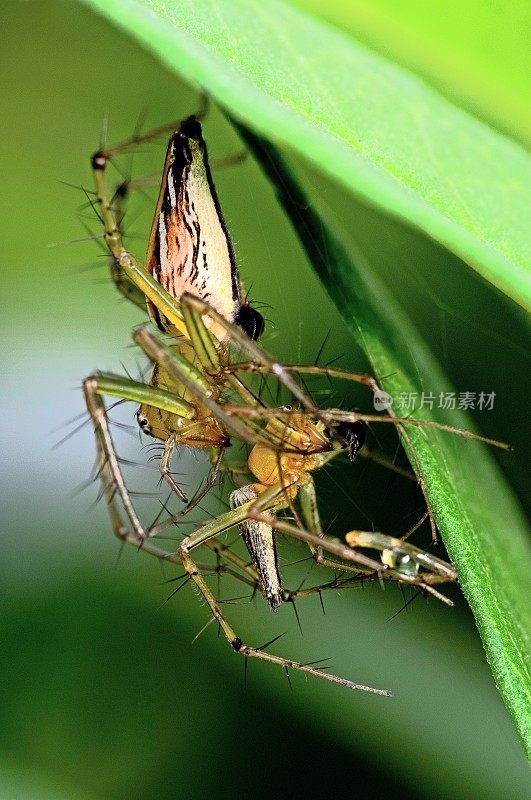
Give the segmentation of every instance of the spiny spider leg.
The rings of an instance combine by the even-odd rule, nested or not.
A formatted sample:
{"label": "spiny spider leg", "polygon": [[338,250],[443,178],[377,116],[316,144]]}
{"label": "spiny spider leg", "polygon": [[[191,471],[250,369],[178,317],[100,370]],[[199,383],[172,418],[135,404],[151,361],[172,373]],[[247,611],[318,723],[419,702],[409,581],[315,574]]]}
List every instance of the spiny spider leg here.
{"label": "spiny spider leg", "polygon": [[[252,517],[253,508],[262,509],[278,502],[278,498],[282,495],[282,487],[276,486],[268,490],[256,499],[252,500],[205,525],[182,541],[179,551],[183,566],[205,599],[213,616],[217,621],[234,651],[246,657],[256,657],[287,668],[292,668],[350,688],[389,697],[391,692],[361,685],[314,668],[310,665],[273,655],[264,650],[248,646],[238,637],[226,619],[212,593],[205,581],[197,564],[190,555],[190,551],[201,544],[206,543],[221,532]],[[316,537],[295,527],[292,535],[305,540],[320,541]],[[382,566],[360,556],[354,551],[349,551],[355,560],[360,558],[378,569]],[[347,553],[350,549],[328,542],[324,545]]]}
{"label": "spiny spider leg", "polygon": [[[503,449],[509,450],[510,446],[505,443],[464,430],[432,421],[399,418],[389,406],[386,410],[388,416],[364,414],[334,410],[324,412],[326,420],[330,423],[347,423],[361,421],[391,423],[398,428],[407,446],[408,451],[413,462],[419,485],[423,493],[428,511],[434,543],[437,539],[436,526],[423,472],[413,444],[404,426],[413,426],[430,428],[472,439]],[[368,374],[350,372],[336,368],[321,367],[314,365],[288,365],[282,364],[277,371],[278,378],[283,382],[283,375],[297,373],[318,375],[347,380],[368,386],[376,397],[382,391],[376,380]],[[224,371],[229,373],[248,372],[271,372],[271,365],[259,358],[256,362],[228,364]],[[256,353],[262,349],[255,345],[252,350]],[[322,414],[319,418],[324,421]],[[256,412],[242,412],[251,414]]]}
{"label": "spiny spider leg", "polygon": [[[306,482],[303,489],[299,487],[303,495],[302,499],[306,509],[306,521],[313,533],[313,538],[317,548],[318,560],[322,560],[319,556],[323,534],[317,514],[317,505],[314,491],[310,480],[306,478]],[[394,563],[387,565],[393,567],[398,565],[403,566],[407,557],[417,566],[421,564],[428,565],[428,561],[423,562],[416,556],[422,551],[410,549],[410,545],[404,545],[400,550],[396,550],[396,538],[383,536],[379,541],[375,537],[372,542],[361,546],[372,546],[383,551],[399,552],[401,560],[400,564]],[[166,357],[171,361],[171,356],[158,341],[144,327],[136,331],[135,338],[149,355],[159,363]],[[288,422],[294,416],[286,411],[236,406],[232,408],[235,413],[245,414],[246,410],[255,411],[259,416],[268,411],[275,412],[274,416],[278,418],[280,414],[287,415]],[[443,562],[433,558],[429,564],[430,568],[445,575],[447,579],[455,579],[455,571]],[[287,503],[291,506],[291,499],[288,489],[283,480],[283,472],[280,467],[279,472],[282,493]],[[409,576],[403,571],[398,570],[393,576],[407,582],[418,582],[417,576]],[[218,404],[212,404],[213,413],[224,415],[228,407],[221,408]],[[232,419],[229,413],[227,420],[227,427],[232,428],[239,420]],[[247,440],[256,443],[256,436],[246,431],[244,435],[249,434]],[[278,521],[270,526],[282,530],[282,522]],[[333,567],[338,566],[333,562],[328,561],[327,565]],[[333,453],[323,455],[325,459],[331,457]],[[270,524],[272,520],[256,520]],[[376,562],[372,561],[370,568],[374,569]],[[168,362],[165,367],[171,369],[172,365]],[[385,545],[379,547],[381,541],[385,541]],[[293,527],[287,531],[293,534]],[[441,565],[445,566],[445,573]],[[174,365],[177,370],[180,366]],[[277,452],[276,459],[280,457]],[[303,528],[300,524],[299,531]],[[285,451],[289,452],[285,446]]]}
{"label": "spiny spider leg", "polygon": [[[127,516],[130,521],[137,544],[145,539],[147,535],[137,515],[123,476],[110,431],[109,424],[104,403],[99,392],[98,376],[91,376],[84,381],[83,390],[88,411],[93,421],[99,455],[103,459],[101,472],[106,497],[109,508],[114,530],[117,532],[116,508],[114,502],[114,490],[118,493]],[[113,487],[109,488],[109,473],[112,478]]]}
{"label": "spiny spider leg", "polygon": [[[258,657],[271,662],[317,674],[329,680],[355,688],[360,686],[320,672],[307,665],[274,656],[264,651],[251,648],[241,642],[221,613],[219,606],[202,577],[199,566],[193,561],[189,554],[190,550],[203,543],[207,543],[224,530],[253,519],[289,534],[316,547],[323,547],[338,557],[352,561],[376,573],[383,573],[387,568],[360,553],[345,546],[283,522],[270,514],[264,515],[267,510],[275,510],[281,505],[285,505],[284,498],[287,487],[281,483],[265,490],[252,501],[205,525],[182,542],[178,556],[187,572],[203,594],[215,618],[217,619],[234,649],[244,655]],[[103,418],[99,420],[98,434],[110,471],[114,467],[113,481],[117,484],[119,492],[124,489],[119,480],[119,464],[112,461],[112,440],[108,439],[108,425],[101,406],[98,413],[94,412],[96,418],[103,413]],[[94,387],[86,386],[94,391],[88,395],[97,407],[102,402]],[[150,335],[140,340],[156,343],[156,339]],[[133,524],[136,518],[127,507]],[[144,532],[137,527],[135,533],[141,536]],[[172,401],[171,394],[169,399],[164,396],[161,400]],[[181,408],[181,413],[187,409]]]}
{"label": "spiny spider leg", "polygon": [[[361,546],[371,546],[381,550],[386,555],[392,553],[397,554],[397,560],[387,565],[391,567],[402,567],[397,571],[397,575],[406,582],[411,582],[411,577],[403,567],[410,558],[417,571],[420,564],[427,565],[433,570],[451,580],[456,578],[455,570],[443,562],[434,558],[430,562],[428,556],[425,562],[418,558],[419,550],[413,550],[412,546],[404,545],[401,549],[397,549],[396,538],[381,535],[381,539],[374,538],[371,542],[364,545],[360,542]],[[255,406],[247,407],[226,405],[222,408],[212,406],[213,412],[221,416],[229,412],[226,421],[227,427],[231,427],[230,418],[231,414],[244,416],[248,412],[257,416],[270,416],[274,419],[285,419],[287,428],[287,441],[282,443],[282,451],[286,454],[289,450],[289,435],[292,431],[296,431],[296,423],[290,424],[290,420],[294,419],[294,413],[276,409],[266,409]],[[302,492],[302,501],[305,507],[306,522],[316,535],[317,543],[317,557],[319,561],[323,558],[318,545],[319,538],[323,536],[317,513],[317,504],[311,480],[306,473],[318,464],[302,467],[304,478],[304,482],[299,478],[300,484],[296,488]],[[152,358],[161,359],[163,354],[156,352],[157,344],[145,329],[139,329],[137,339]],[[285,483],[280,453],[276,451],[277,472],[285,502],[293,509],[292,497]],[[189,306],[201,308],[202,313],[212,313],[205,306],[186,295],[183,299],[186,310]],[[344,414],[340,419],[345,419],[344,412],[330,411],[323,412],[333,418],[335,414]],[[357,421],[361,415],[351,415],[345,415],[348,420]],[[333,453],[322,455],[319,465],[323,464]],[[278,522],[270,526],[280,529],[284,523]],[[249,343],[248,349],[256,349],[255,343]],[[303,529],[295,512],[295,517],[299,524],[299,530]],[[373,381],[367,376],[363,376],[365,382]],[[416,571],[413,580],[418,583]],[[255,521],[270,522],[270,520],[259,520],[255,518]],[[312,451],[307,449],[306,458]],[[335,566],[334,562],[329,562],[329,566]],[[304,459],[304,451],[299,451]],[[385,545],[380,546],[382,541],[386,541]],[[155,350],[149,350],[153,345]],[[253,440],[252,434],[248,440]],[[238,426],[241,420],[237,420]],[[293,533],[293,527],[289,532]]]}
{"label": "spiny spider leg", "polygon": [[[97,437],[98,463],[97,468],[102,484],[112,523],[113,531],[120,541],[132,545],[138,550],[139,544],[138,536],[131,532],[123,525],[116,501],[116,483],[110,465],[112,459],[107,459],[101,440],[100,433]],[[241,581],[254,588],[257,584],[257,574],[253,567],[223,544],[214,538],[204,543],[218,556],[228,561],[238,568],[239,573],[224,564],[214,567],[210,564],[197,563],[201,571],[227,574]],[[182,560],[178,553],[166,551],[156,546],[150,541],[143,541],[142,546],[142,551],[160,560],[177,565],[182,565]],[[102,434],[106,427],[104,422]],[[97,395],[97,401],[102,401]]]}
{"label": "spiny spider leg", "polygon": [[[255,371],[266,370],[275,375],[278,379],[302,404],[307,411],[329,427],[334,424],[328,414],[317,408],[307,393],[303,391],[290,374],[297,370],[287,370],[256,343],[248,341],[237,331],[231,330],[231,326],[203,301],[198,298],[185,295],[187,302],[199,312],[214,317],[219,324],[231,333],[232,340],[247,353],[257,366]],[[388,413],[400,431],[406,443],[415,467],[419,483],[425,499],[429,513],[433,539],[437,542],[437,531],[430,500],[428,494],[422,469],[412,442],[403,425],[390,408]],[[351,378],[369,386],[375,394],[380,391],[379,387],[375,379],[370,376],[361,374]]]}
{"label": "spiny spider leg", "polygon": [[[146,531],[142,525],[132,503],[118,460],[101,395],[116,396],[138,402],[150,407],[161,409],[177,417],[183,421],[188,420],[193,424],[195,406],[172,392],[116,376],[96,373],[85,380],[84,387],[86,403],[117,490],[134,532],[140,541],[165,529],[171,523],[171,519],[163,522],[152,531]],[[214,416],[226,425],[227,429],[244,441],[254,444],[258,441],[262,441],[272,447],[278,446],[278,440],[261,430],[240,422],[233,414],[227,415],[219,404],[209,396],[213,394],[212,389],[204,375],[176,350],[163,344],[145,328],[141,327],[134,332],[134,339],[154,362],[172,374],[177,382],[185,387],[191,395],[211,409]],[[166,474],[168,460],[174,444],[179,442],[176,434],[166,452],[166,458],[163,465]],[[191,505],[177,515],[179,519],[200,501],[193,499]],[[218,472],[215,468],[208,486],[212,485]],[[173,487],[174,480],[170,477],[169,484]],[[218,454],[217,464],[221,460]],[[178,494],[183,497],[180,488]]]}

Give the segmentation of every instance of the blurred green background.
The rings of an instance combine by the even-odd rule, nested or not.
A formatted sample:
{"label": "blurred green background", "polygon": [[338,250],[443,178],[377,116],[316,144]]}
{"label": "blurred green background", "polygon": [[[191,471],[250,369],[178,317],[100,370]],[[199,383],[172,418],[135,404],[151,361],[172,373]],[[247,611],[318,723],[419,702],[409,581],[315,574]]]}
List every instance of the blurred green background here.
{"label": "blurred green background", "polygon": [[[6,390],[2,483],[4,497],[1,630],[3,673],[0,719],[0,798],[194,798],[254,795],[465,798],[521,798],[529,776],[516,736],[495,688],[472,619],[456,588],[450,590],[457,609],[419,601],[394,618],[405,602],[398,588],[370,586],[327,595],[325,618],[315,597],[300,605],[302,637],[289,607],[273,618],[260,602],[231,604],[226,610],[241,636],[256,645],[286,631],[274,651],[303,661],[331,655],[334,672],[361,682],[394,690],[393,700],[352,694],[322,682],[292,675],[293,691],[280,670],[252,662],[245,687],[242,664],[211,627],[192,645],[192,640],[209,616],[189,586],[165,606],[171,572],[132,550],[121,556],[94,486],[73,494],[89,477],[94,458],[93,436],[87,425],[57,450],[51,448],[72,426],[53,431],[84,409],[79,384],[93,368],[121,371],[120,362],[135,370],[137,355],[129,346],[131,325],[143,320],[142,313],[120,301],[107,279],[105,260],[93,241],[61,244],[87,235],[75,212],[84,202],[83,194],[59,181],[91,186],[88,156],[98,145],[102,118],[108,115],[110,143],[130,135],[142,112],[146,127],[191,114],[198,106],[197,91],[180,84],[141,49],[82,7],[66,2],[3,3],[2,97],[3,341],[3,384]],[[527,328],[520,312],[451,255],[423,237],[365,207],[314,173],[308,177],[319,193],[327,192],[344,224],[367,232],[365,245],[449,373],[458,391],[483,388],[498,393],[494,411],[476,416],[483,433],[514,443],[518,453],[501,457],[502,467],[523,499],[525,490],[523,393],[527,392],[523,353]],[[311,270],[259,170],[249,158],[243,165],[216,172],[216,182],[246,283],[255,299],[271,304],[267,345],[281,358],[312,360],[330,329],[325,355],[359,371],[366,363]],[[365,462],[349,473],[340,464],[319,480],[324,518],[342,529],[372,522],[387,530],[406,529],[421,503],[413,488]],[[212,160],[238,151],[241,144],[215,108],[204,125]],[[135,173],[160,170],[165,144],[145,149],[135,162]],[[131,233],[147,235],[150,205],[140,198],[131,214]],[[157,472],[139,469],[130,473],[134,488],[155,491]],[[178,465],[192,485],[204,475],[204,462],[195,457]],[[304,556],[304,549],[283,541],[279,555],[289,577],[289,563]],[[145,461],[135,437],[119,438],[120,453]],[[138,499],[140,509],[149,517],[155,501]],[[130,247],[142,257],[145,243],[132,237]],[[230,597],[242,589],[228,584],[221,593]],[[130,423],[135,409],[128,407],[122,420]]]}

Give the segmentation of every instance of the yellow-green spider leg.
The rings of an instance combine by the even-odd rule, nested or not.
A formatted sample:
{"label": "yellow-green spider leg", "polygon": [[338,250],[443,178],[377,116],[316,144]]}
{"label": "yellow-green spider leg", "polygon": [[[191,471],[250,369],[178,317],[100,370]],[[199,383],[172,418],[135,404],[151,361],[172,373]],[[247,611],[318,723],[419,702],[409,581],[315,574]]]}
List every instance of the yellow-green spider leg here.
{"label": "yellow-green spider leg", "polygon": [[[390,692],[358,684],[351,681],[322,671],[312,666],[271,654],[263,649],[250,647],[243,642],[237,635],[223,614],[219,605],[205,581],[197,563],[190,556],[191,550],[209,541],[224,531],[243,522],[252,517],[253,509],[258,509],[257,514],[264,508],[277,504],[279,496],[283,493],[282,487],[276,486],[267,490],[256,499],[248,502],[208,523],[182,541],[179,552],[184,568],[203,596],[209,607],[211,612],[234,651],[246,657],[258,658],[278,665],[286,669],[292,668],[347,687],[354,690],[359,690],[389,697]],[[322,542],[319,538],[295,528],[292,535],[307,541],[309,537],[316,542]],[[358,557],[355,551],[351,551],[354,558]],[[350,548],[340,548],[343,552]]]}

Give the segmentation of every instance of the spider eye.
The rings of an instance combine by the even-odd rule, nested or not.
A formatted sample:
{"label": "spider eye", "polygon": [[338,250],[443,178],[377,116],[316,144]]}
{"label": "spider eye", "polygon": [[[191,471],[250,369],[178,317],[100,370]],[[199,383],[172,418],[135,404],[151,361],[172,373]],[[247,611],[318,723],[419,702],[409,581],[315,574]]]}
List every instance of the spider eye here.
{"label": "spider eye", "polygon": [[265,322],[263,316],[255,309],[247,303],[244,303],[239,309],[236,315],[234,322],[241,327],[250,339],[256,341],[262,336],[265,328]]}
{"label": "spider eye", "polygon": [[151,432],[149,426],[149,421],[147,417],[139,412],[137,412],[136,416],[137,422],[140,427],[144,433],[151,435]]}

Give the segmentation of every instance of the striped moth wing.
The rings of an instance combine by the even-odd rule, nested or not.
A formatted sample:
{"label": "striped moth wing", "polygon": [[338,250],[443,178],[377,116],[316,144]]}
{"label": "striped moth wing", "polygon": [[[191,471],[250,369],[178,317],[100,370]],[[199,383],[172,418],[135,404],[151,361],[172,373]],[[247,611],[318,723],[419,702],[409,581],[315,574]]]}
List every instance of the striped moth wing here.
{"label": "striped moth wing", "polygon": [[[171,138],[168,147],[159,196],[152,226],[147,255],[147,268],[168,293],[178,300],[186,291],[203,299],[228,321],[244,325],[242,320],[251,311],[261,319],[260,315],[241,301],[241,287],[232,244],[224,221],[208,163],[206,146],[202,135],[200,123],[193,116],[185,120]],[[160,329],[171,334],[171,324],[148,299],[148,310],[151,318]],[[212,332],[221,341],[227,334],[219,325],[206,321]],[[263,328],[263,319],[262,328],[257,335],[248,334],[257,339]]]}

